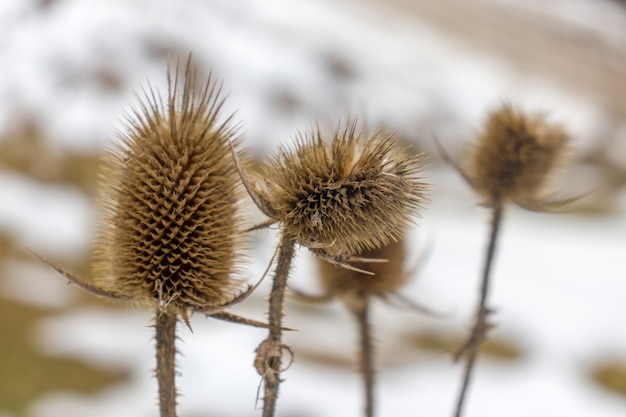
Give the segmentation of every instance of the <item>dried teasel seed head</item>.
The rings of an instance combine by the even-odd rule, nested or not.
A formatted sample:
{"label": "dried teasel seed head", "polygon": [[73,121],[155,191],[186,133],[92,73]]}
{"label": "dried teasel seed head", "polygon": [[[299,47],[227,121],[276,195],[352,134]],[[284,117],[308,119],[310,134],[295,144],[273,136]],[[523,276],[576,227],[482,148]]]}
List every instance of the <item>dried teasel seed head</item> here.
{"label": "dried teasel seed head", "polygon": [[352,120],[343,128],[338,128],[329,144],[324,140],[318,126],[296,137],[295,149],[291,150],[283,148],[272,158],[262,166],[263,177],[257,190],[269,208],[269,216],[282,223],[283,230],[294,238],[296,242],[324,255],[333,256],[348,255],[383,246],[398,239],[409,221],[418,214],[426,199],[427,185],[420,176],[425,155],[408,155],[397,145],[394,132],[380,130],[368,136],[363,130],[357,130],[356,120]]}
{"label": "dried teasel seed head", "polygon": [[366,250],[359,254],[360,257],[372,259],[384,259],[389,262],[369,262],[359,263],[359,267],[376,274],[370,275],[343,268],[338,268],[330,263],[318,260],[319,275],[323,293],[338,297],[350,308],[358,308],[370,297],[380,297],[384,298],[388,295],[397,291],[406,283],[409,275],[405,269],[405,262],[406,251],[404,240],[392,242],[380,248],[370,250]]}
{"label": "dried teasel seed head", "polygon": [[198,309],[222,303],[231,297],[238,283],[233,277],[239,258],[237,254],[242,245],[238,201],[243,192],[228,144],[235,134],[230,117],[218,121],[223,103],[220,85],[210,78],[202,85],[196,85],[194,68],[190,56],[183,73],[179,75],[179,64],[174,71],[168,70],[168,95],[165,101],[150,87],[144,99],[127,119],[127,130],[120,134],[120,142],[108,152],[102,177],[103,192],[99,202],[100,215],[94,253],[96,283],[134,300],[158,301],[160,307],[185,314],[188,309]]}
{"label": "dried teasel seed head", "polygon": [[470,156],[467,168],[467,177],[474,189],[482,196],[484,205],[491,206],[511,201],[521,205],[540,200],[549,175],[560,163],[568,141],[568,136],[560,126],[547,123],[543,115],[524,115],[508,104],[488,116],[484,130]]}

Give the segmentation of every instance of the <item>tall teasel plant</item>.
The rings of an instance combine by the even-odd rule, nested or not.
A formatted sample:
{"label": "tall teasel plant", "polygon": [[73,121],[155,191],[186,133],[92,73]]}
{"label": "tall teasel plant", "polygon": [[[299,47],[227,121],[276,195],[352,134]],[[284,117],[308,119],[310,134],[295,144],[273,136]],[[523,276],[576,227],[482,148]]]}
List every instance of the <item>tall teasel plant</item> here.
{"label": "tall teasel plant", "polygon": [[[568,135],[559,125],[548,123],[542,114],[527,115],[522,113],[507,103],[489,115],[482,134],[478,138],[477,143],[468,154],[463,166],[456,165],[457,170],[480,197],[482,205],[492,210],[488,245],[486,251],[482,275],[479,298],[474,317],[474,323],[468,338],[457,354],[457,360],[464,356],[465,366],[462,383],[455,410],[455,416],[461,416],[467,391],[479,349],[492,325],[488,320],[492,311],[487,305],[492,268],[498,238],[505,208],[512,204],[534,211],[552,211],[574,200],[554,200],[545,191],[550,175],[561,163],[565,153],[568,141]],[[444,151],[444,157],[451,162]]]}
{"label": "tall teasel plant", "polygon": [[343,303],[353,316],[358,326],[359,332],[359,347],[358,358],[359,370],[362,376],[365,401],[364,417],[372,417],[375,413],[375,357],[374,340],[370,317],[372,299],[381,299],[388,302],[396,301],[424,311],[421,307],[411,303],[398,293],[407,282],[412,272],[405,267],[407,254],[406,241],[402,238],[379,248],[362,251],[359,256],[372,259],[384,259],[388,262],[367,262],[361,265],[363,269],[376,275],[371,275],[358,271],[342,268],[337,268],[327,262],[318,260],[319,276],[322,291],[322,295],[311,295],[296,291],[296,297],[303,301],[320,303],[338,299]]}
{"label": "tall teasel plant", "polygon": [[98,204],[99,212],[98,228],[94,251],[94,282],[86,282],[44,259],[71,282],[93,294],[110,299],[143,304],[155,308],[157,376],[161,417],[176,417],[175,354],[176,323],[180,318],[189,326],[188,315],[194,311],[218,318],[260,326],[264,324],[241,318],[222,310],[246,297],[253,287],[238,293],[239,280],[233,278],[241,258],[240,249],[245,246],[238,207],[243,190],[231,153],[231,147],[240,148],[232,123],[232,117],[220,118],[223,101],[220,84],[210,78],[199,86],[190,56],[182,72],[178,63],[173,71],[168,69],[168,91],[165,101],[151,86],[144,94],[144,98],[126,120],[126,130],[120,134],[120,142],[108,150],[101,179],[102,191]]}
{"label": "tall teasel plant", "polygon": [[356,118],[337,128],[330,141],[324,139],[318,126],[296,136],[294,149],[282,148],[261,167],[262,176],[251,179],[239,164],[239,169],[244,184],[256,205],[270,219],[259,227],[279,223],[280,231],[276,264],[269,301],[269,334],[257,349],[256,368],[264,380],[263,417],[274,416],[281,378],[283,353],[290,350],[282,341],[283,306],[289,273],[296,245],[308,248],[319,258],[335,266],[368,274],[373,274],[350,264],[354,262],[377,261],[353,255],[363,251],[378,248],[398,239],[409,221],[418,214],[424,202],[426,186],[420,175],[424,154],[407,156],[397,144],[394,133],[381,129],[370,135],[357,128]]}

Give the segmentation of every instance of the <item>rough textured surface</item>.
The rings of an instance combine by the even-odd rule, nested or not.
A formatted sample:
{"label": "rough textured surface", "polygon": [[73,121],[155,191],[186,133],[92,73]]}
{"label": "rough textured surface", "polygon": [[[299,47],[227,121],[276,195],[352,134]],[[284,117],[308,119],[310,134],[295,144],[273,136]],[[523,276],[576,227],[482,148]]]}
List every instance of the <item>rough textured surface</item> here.
{"label": "rough textured surface", "polygon": [[406,225],[419,211],[425,200],[427,186],[420,176],[424,155],[407,155],[396,144],[394,133],[379,130],[370,136],[356,129],[356,121],[351,121],[342,129],[338,129],[330,143],[326,143],[317,127],[298,136],[294,150],[281,149],[278,154],[262,167],[265,176],[259,191],[269,204],[271,211],[270,215],[283,224],[284,230],[293,235],[297,243],[332,256],[359,253],[364,250],[382,246],[398,238]]}
{"label": "rough textured surface", "polygon": [[484,130],[470,156],[468,174],[470,183],[483,198],[483,204],[490,206],[498,200],[502,202],[511,201],[521,203],[536,201],[543,197],[541,193],[551,171],[558,165],[567,142],[567,135],[559,126],[547,124],[541,115],[526,116],[516,111],[513,107],[506,105],[489,115]]}
{"label": "rough textured surface", "polygon": [[121,143],[108,153],[103,179],[104,191],[100,201],[99,235],[96,244],[96,274],[100,284],[136,299],[158,300],[162,307],[171,305],[175,312],[185,308],[200,308],[221,303],[231,296],[235,282],[231,279],[241,238],[238,228],[237,202],[242,193],[228,143],[234,133],[228,122],[217,122],[222,101],[218,85],[210,80],[197,90],[193,66],[188,62],[183,84],[179,80],[178,68],[170,81],[167,101],[163,104],[154,91],[147,91],[145,100],[128,120],[127,131],[121,135]]}

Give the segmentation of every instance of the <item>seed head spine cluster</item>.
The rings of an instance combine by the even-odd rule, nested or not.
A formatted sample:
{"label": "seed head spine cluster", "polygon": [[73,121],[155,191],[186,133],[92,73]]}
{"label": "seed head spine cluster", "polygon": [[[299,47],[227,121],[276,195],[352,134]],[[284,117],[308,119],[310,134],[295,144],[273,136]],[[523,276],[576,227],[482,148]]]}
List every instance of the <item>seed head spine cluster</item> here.
{"label": "seed head spine cluster", "polygon": [[[284,299],[297,246],[308,249],[318,259],[319,275],[323,296],[298,295],[303,299],[322,301],[339,298],[353,315],[360,330],[358,363],[363,379],[366,417],[375,416],[373,335],[370,326],[370,304],[374,298],[388,301],[399,294],[411,274],[405,261],[413,255],[406,243],[406,231],[419,218],[429,199],[430,186],[423,176],[426,157],[400,145],[395,131],[382,127],[371,132],[354,117],[339,125],[331,135],[325,135],[317,125],[295,135],[292,146],[282,146],[254,172],[249,172],[233,115],[222,116],[224,100],[220,84],[210,74],[204,83],[198,83],[191,55],[185,64],[178,63],[167,70],[168,88],[165,100],[150,84],[127,118],[125,129],[104,157],[98,206],[99,214],[94,249],[94,281],[87,282],[43,259],[74,284],[98,296],[153,307],[155,312],[157,376],[161,417],[176,417],[176,323],[182,321],[190,328],[189,315],[195,313],[267,329],[268,334],[256,350],[254,364],[263,381],[263,417],[274,417],[283,373],[295,353],[283,341]],[[465,360],[464,374],[454,415],[461,416],[479,348],[492,326],[488,297],[491,270],[504,211],[509,204],[540,211],[558,207],[546,191],[550,176],[563,160],[569,137],[561,126],[547,122],[544,114],[525,114],[507,103],[488,115],[483,130],[460,164],[455,162],[442,149],[444,159],[450,161],[493,214],[474,322],[466,342],[459,349],[455,358]],[[275,224],[280,232],[267,307],[268,323],[245,319],[225,310],[244,300],[257,286],[239,292],[242,254],[251,231]],[[268,220],[246,232],[242,205],[246,192]]]}

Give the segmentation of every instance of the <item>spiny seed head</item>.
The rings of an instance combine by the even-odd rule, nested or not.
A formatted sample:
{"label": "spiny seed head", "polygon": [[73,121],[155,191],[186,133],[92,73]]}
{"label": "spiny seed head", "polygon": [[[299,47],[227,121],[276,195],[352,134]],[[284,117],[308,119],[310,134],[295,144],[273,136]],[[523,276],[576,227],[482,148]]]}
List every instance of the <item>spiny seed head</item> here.
{"label": "spiny seed head", "polygon": [[365,301],[370,297],[383,297],[400,289],[406,282],[408,277],[404,264],[406,252],[404,239],[397,242],[391,242],[381,248],[363,251],[358,256],[373,259],[385,259],[389,262],[366,262],[357,264],[361,268],[376,275],[369,275],[356,271],[338,267],[319,259],[318,264],[322,288],[325,294],[329,294],[339,297],[350,307]]}
{"label": "spiny seed head", "polygon": [[230,117],[221,122],[217,120],[224,100],[220,97],[220,86],[210,78],[201,86],[196,85],[194,68],[190,57],[181,81],[178,64],[173,78],[168,69],[168,95],[165,103],[151,87],[143,101],[127,120],[127,130],[120,134],[120,142],[107,153],[102,179],[103,192],[99,202],[100,214],[97,238],[95,244],[95,274],[100,285],[136,300],[155,300],[176,312],[219,304],[230,297],[237,283],[231,278],[238,260],[237,252],[242,245],[237,206],[242,190],[228,142],[234,135]]}
{"label": "spiny seed head", "polygon": [[264,174],[258,191],[269,208],[269,215],[281,223],[284,231],[292,235],[297,243],[330,256],[359,253],[365,250],[380,247],[398,239],[412,217],[418,214],[426,198],[427,185],[420,176],[424,154],[408,155],[398,146],[393,132],[380,130],[369,136],[356,128],[356,120],[352,120],[343,128],[338,128],[329,144],[324,140],[318,126],[296,137],[295,150],[282,149],[261,168]]}
{"label": "spiny seed head", "polygon": [[470,154],[467,173],[469,181],[475,189],[484,199],[483,203],[488,206],[510,201],[522,204],[526,202],[539,200],[548,176],[560,162],[568,140],[567,134],[560,126],[547,123],[542,115],[526,116],[507,104],[488,117],[484,131],[478,140],[478,144]]}

